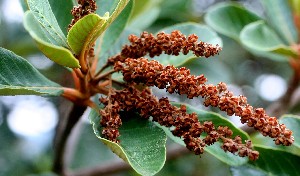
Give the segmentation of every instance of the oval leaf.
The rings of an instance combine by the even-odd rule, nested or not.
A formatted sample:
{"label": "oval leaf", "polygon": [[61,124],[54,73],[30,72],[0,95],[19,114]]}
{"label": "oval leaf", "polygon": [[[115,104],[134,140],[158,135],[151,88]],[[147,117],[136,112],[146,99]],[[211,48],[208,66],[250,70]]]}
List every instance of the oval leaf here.
{"label": "oval leaf", "polygon": [[255,149],[260,153],[259,159],[253,162],[249,162],[252,163],[250,164],[264,171],[270,175],[288,175],[292,176],[296,175],[300,175],[300,171],[298,165],[300,162],[300,157],[284,151],[271,148],[268,148],[261,146],[254,145]]}
{"label": "oval leaf", "polygon": [[246,25],[255,21],[260,20],[260,17],[249,11],[237,3],[220,3],[210,8],[205,16],[205,22],[215,30],[220,33],[224,35],[228,36],[238,41],[240,32],[243,28]]}
{"label": "oval leaf", "polygon": [[24,25],[25,29],[29,32],[31,36],[37,43],[39,48],[48,58],[57,63],[61,65],[73,68],[78,68],[80,67],[79,62],[73,55],[69,50],[61,46],[58,46],[52,43],[50,42],[52,42],[48,37],[48,36],[44,31],[38,22],[34,17],[31,11],[27,11],[24,15]]}
{"label": "oval leaf", "polygon": [[[216,127],[219,126],[228,126],[233,132],[233,136],[235,136],[240,135],[243,140],[247,140],[250,138],[245,132],[234,126],[234,124],[227,119],[216,113],[200,110],[193,107],[185,104],[187,109],[187,113],[191,113],[195,112],[198,116],[200,122],[207,121],[212,121]],[[221,142],[217,142],[213,145],[205,147],[205,151],[216,157],[216,158],[225,163],[232,166],[236,166],[244,164],[248,161],[248,158],[242,158],[233,154],[228,152],[224,152],[221,148]],[[175,137],[168,128],[160,126],[173,141],[180,144],[185,146],[185,145],[182,139],[178,137]],[[172,105],[178,106],[182,105],[179,103],[172,103]],[[205,135],[201,135],[202,139]]]}
{"label": "oval leaf", "polygon": [[40,24],[43,28],[43,30],[48,38],[49,38],[52,44],[65,47],[68,48],[66,38],[64,34],[60,28],[56,19],[53,13],[50,5],[48,1],[49,0],[27,0],[27,2],[28,6],[34,17]]}
{"label": "oval leaf", "polygon": [[70,30],[67,37],[68,44],[75,53],[75,54],[79,55],[83,49],[84,49],[90,44],[94,41],[91,40],[94,40],[93,35],[95,35],[97,29],[101,29],[101,28],[105,23],[107,21],[107,17],[100,17],[99,15],[95,14],[90,14],[85,16],[75,23]]}
{"label": "oval leaf", "polygon": [[89,115],[90,120],[93,126],[94,132],[98,138],[112,150],[116,154],[125,161],[130,164],[133,169],[138,173],[142,175],[153,175],[160,171],[164,164],[166,159],[166,150],[165,146],[166,142],[166,135],[162,130],[146,119],[142,119],[139,115],[135,114],[129,119],[122,119],[122,125],[119,130],[121,136],[117,139],[121,140],[119,144],[112,142],[101,137],[102,130],[100,125],[100,117],[95,111]]}
{"label": "oval leaf", "polygon": [[[222,39],[218,36],[216,32],[213,31],[208,27],[207,26],[195,23],[183,23],[179,24],[167,27],[160,30],[158,31],[163,31],[167,33],[170,33],[175,30],[179,30],[182,33],[187,36],[191,34],[195,34],[199,37],[198,41],[200,40],[204,42],[210,43],[210,44],[222,46]],[[192,59],[197,58],[192,52],[191,52],[186,55],[183,55],[182,53],[178,56],[173,56],[165,54],[163,54],[157,57],[154,57],[154,59],[165,65],[173,65],[176,67],[183,65],[183,64]]]}
{"label": "oval leaf", "polygon": [[284,43],[271,28],[267,26],[264,22],[265,21],[259,21],[251,23],[244,27],[240,34],[240,39],[243,45],[244,45],[250,49],[255,50],[262,52],[269,52],[286,56],[296,57],[297,56],[297,52],[293,50],[293,49],[289,47],[284,45]]}
{"label": "oval leaf", "polygon": [[49,80],[45,77],[29,63],[26,60],[10,51],[0,47],[0,95],[46,95],[57,96],[61,95],[63,91],[61,86]]}
{"label": "oval leaf", "polygon": [[291,45],[297,43],[298,36],[294,21],[293,22],[293,17],[287,0],[263,0],[261,1],[266,11],[268,20],[274,29],[280,36],[286,44]]}

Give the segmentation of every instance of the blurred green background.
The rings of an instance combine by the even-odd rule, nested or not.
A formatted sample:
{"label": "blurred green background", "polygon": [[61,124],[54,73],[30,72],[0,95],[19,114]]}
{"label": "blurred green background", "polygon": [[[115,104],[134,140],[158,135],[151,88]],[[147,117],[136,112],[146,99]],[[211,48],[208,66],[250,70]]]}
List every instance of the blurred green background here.
{"label": "blurred green background", "polygon": [[[71,104],[60,98],[44,98],[33,96],[18,96],[14,97],[0,97],[0,176],[12,176],[42,174],[51,171],[52,151],[52,143],[55,127],[59,116],[64,116],[65,111]],[[246,95],[250,104],[257,107],[265,107],[277,100],[283,95],[287,87],[286,82],[292,73],[287,62],[275,62],[271,60],[254,56],[248,52],[235,41],[224,36],[220,35],[223,40],[223,49],[219,56],[208,59],[198,59],[186,64],[194,74],[204,74],[208,79],[210,83],[226,82],[234,93]],[[27,59],[47,77],[63,85],[71,85],[73,81],[64,79],[67,74],[65,69],[52,63],[39,52],[34,42],[22,26],[22,9],[19,0],[0,0],[0,46],[13,51]],[[204,24],[203,15],[210,6],[223,1],[219,0],[154,0],[151,9],[138,9],[140,1],[136,4],[136,11],[145,10],[144,17],[151,18],[148,23],[130,23],[128,27],[152,32],[156,32],[165,27],[178,23],[191,21]],[[70,169],[75,172],[79,169],[119,162],[123,162],[101,143],[95,136],[86,116],[84,116],[72,134],[67,153],[67,159]],[[230,175],[230,167],[205,152],[201,157],[186,152],[183,156],[171,160],[167,160],[165,165],[158,175],[170,176],[179,175]],[[260,16],[265,15],[259,0],[242,0],[237,2],[244,4],[249,9]],[[113,175],[136,175],[129,169]],[[180,147],[169,139],[168,148]],[[187,101],[179,97],[175,97],[192,104],[197,105],[192,101]],[[274,91],[270,92],[269,87],[277,87]],[[138,17],[132,15],[133,19]]]}

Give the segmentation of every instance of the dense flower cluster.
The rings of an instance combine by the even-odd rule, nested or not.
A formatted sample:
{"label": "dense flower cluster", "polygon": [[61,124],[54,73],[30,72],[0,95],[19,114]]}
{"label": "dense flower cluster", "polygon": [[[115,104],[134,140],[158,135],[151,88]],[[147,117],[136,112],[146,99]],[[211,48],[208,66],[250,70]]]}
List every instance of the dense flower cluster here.
{"label": "dense flower cluster", "polygon": [[[132,35],[129,36],[130,45],[125,45],[120,54],[109,59],[107,65],[113,65],[116,72],[121,71],[125,82],[124,89],[120,90],[111,89],[111,93],[107,97],[99,99],[106,107],[100,111],[102,118],[100,123],[103,128],[102,136],[117,143],[119,134],[118,128],[123,124],[120,117],[120,112],[138,112],[144,119],[150,117],[161,125],[174,128],[172,131],[173,135],[180,137],[184,140],[187,148],[197,154],[203,153],[205,146],[214,144],[217,141],[222,141],[221,149],[234,153],[238,153],[239,156],[247,156],[252,160],[256,160],[260,154],[252,149],[251,141],[247,141],[244,145],[240,136],[232,137],[233,133],[227,126],[220,126],[216,128],[212,122],[207,121],[199,123],[197,113],[187,114],[185,106],[178,107],[171,105],[167,98],[157,99],[147,87],[155,86],[161,89],[165,89],[169,93],[176,93],[182,95],[186,95],[190,99],[201,96],[204,100],[204,105],[216,107],[230,115],[235,115],[241,117],[241,122],[253,127],[264,135],[273,138],[276,144],[280,144],[288,146],[292,144],[294,139],[290,130],[286,128],[284,124],[280,124],[276,118],[268,116],[263,108],[255,108],[248,104],[245,96],[234,96],[232,92],[228,91],[226,84],[222,82],[217,85],[206,84],[207,80],[203,75],[196,76],[190,74],[190,70],[186,68],[176,68],[171,65],[164,66],[157,61],[143,58],[147,53],[151,57],[158,56],[163,53],[171,55],[177,55],[181,52],[186,55],[190,50],[197,56],[209,57],[219,53],[221,47],[201,42],[197,42],[198,37],[193,34],[187,37],[182,34],[178,31],[173,31],[170,35],[162,32],[155,37],[147,32],[142,33],[140,37]],[[136,89],[136,85],[144,85],[142,89]],[[200,134],[206,134],[204,137]]]}
{"label": "dense flower cluster", "polygon": [[[106,107],[100,111],[102,118],[100,123],[104,128],[102,132],[103,136],[112,141],[118,142],[117,137],[120,135],[118,129],[121,124],[121,120],[119,114],[121,110],[138,112],[143,118],[147,118],[152,117],[154,121],[158,122],[160,125],[168,127],[176,127],[172,132],[175,136],[182,137],[188,149],[192,151],[197,155],[202,154],[206,145],[211,145],[220,140],[223,142],[222,149],[229,152],[234,153],[238,152],[239,156],[248,156],[252,160],[257,159],[259,155],[257,151],[252,150],[252,146],[250,140],[245,144],[242,143],[241,137],[237,136],[233,139],[231,137],[233,133],[229,128],[220,126],[216,129],[212,122],[208,121],[201,123],[198,121],[198,117],[196,113],[188,114],[184,105],[180,107],[176,107],[170,104],[169,100],[166,98],[157,99],[147,88],[140,91],[130,85],[129,87],[119,91],[116,91],[106,98],[101,98],[100,100]],[[208,134],[203,139],[199,138],[202,133]]]}
{"label": "dense flower cluster", "polygon": [[131,34],[128,38],[129,42],[130,40],[130,45],[125,45],[122,50],[120,55],[118,55],[110,59],[109,62],[113,64],[117,60],[123,60],[127,58],[139,58],[149,54],[150,57],[158,56],[164,53],[169,55],[173,55],[177,56],[181,52],[186,55],[191,51],[198,57],[203,56],[208,57],[213,56],[217,54],[221,51],[221,47],[206,43],[202,41],[197,42],[198,38],[195,34],[192,34],[187,37],[177,30],[175,30],[169,34],[162,32],[158,33],[155,38],[153,34],[147,32],[143,32],[139,37]]}
{"label": "dense flower cluster", "polygon": [[78,20],[87,15],[95,12],[97,8],[97,6],[95,0],[78,0],[78,6],[74,6],[72,10],[71,11],[72,16],[74,17],[68,27],[68,30],[72,29],[71,28]]}
{"label": "dense flower cluster", "polygon": [[157,61],[153,60],[149,61],[145,58],[135,59],[127,58],[124,63],[119,61],[115,63],[115,70],[123,72],[124,80],[128,83],[142,83],[148,86],[155,86],[161,89],[166,88],[167,92],[171,93],[186,94],[189,99],[200,96],[205,100],[203,105],[217,107],[221,110],[227,112],[228,115],[232,115],[241,116],[241,123],[247,123],[248,126],[253,127],[264,135],[275,139],[275,144],[282,144],[287,146],[292,144],[294,140],[291,130],[287,129],[284,124],[279,124],[278,120],[274,117],[271,117],[266,114],[263,108],[253,108],[251,105],[247,104],[247,99],[243,96],[233,96],[233,93],[227,90],[226,84],[222,82],[215,86],[210,84],[206,86],[205,82],[208,80],[203,75],[197,76],[191,75],[189,70],[183,67],[181,68],[176,68],[172,66],[164,66]]}

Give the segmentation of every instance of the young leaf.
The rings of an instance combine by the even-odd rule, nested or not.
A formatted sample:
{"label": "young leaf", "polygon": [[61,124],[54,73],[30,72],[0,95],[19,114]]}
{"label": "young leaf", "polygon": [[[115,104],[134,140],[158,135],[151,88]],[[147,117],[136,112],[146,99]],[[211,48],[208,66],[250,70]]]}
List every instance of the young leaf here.
{"label": "young leaf", "polygon": [[79,62],[73,55],[70,50],[67,49],[62,46],[58,46],[51,42],[53,42],[47,37],[49,37],[47,33],[45,33],[42,27],[39,22],[35,19],[33,14],[31,11],[27,11],[24,15],[24,26],[31,36],[37,43],[39,48],[48,58],[61,65],[73,68],[78,68],[80,67]]}
{"label": "young leaf", "polygon": [[[189,105],[186,105],[187,111],[187,113],[190,113],[195,112],[198,116],[200,122],[207,121],[212,121],[216,127],[219,126],[228,126],[233,132],[233,136],[235,136],[239,135],[244,140],[248,140],[250,137],[243,131],[236,127],[227,119],[216,113],[212,112],[205,111],[197,109]],[[232,166],[236,166],[244,164],[249,160],[246,158],[242,158],[231,153],[223,151],[220,146],[221,144],[222,143],[218,142],[213,145],[205,147],[205,151],[216,157],[216,158],[225,163]],[[166,134],[175,142],[185,146],[185,145],[182,139],[173,135],[168,128],[159,126],[165,130]],[[180,106],[180,103],[172,103],[173,105]],[[201,135],[202,139],[205,135]]]}
{"label": "young leaf", "polygon": [[[110,25],[118,16],[122,11],[125,7],[129,1],[130,0],[119,0],[119,2],[116,8],[110,17],[108,12],[102,17],[99,16],[95,14],[91,14],[86,16],[80,20],[71,28],[67,37],[68,38],[68,42],[69,44],[76,54],[82,53],[80,52],[85,52],[89,46],[91,46],[96,40]],[[85,29],[84,28],[86,24],[89,28]],[[78,36],[80,40],[75,40]],[[80,42],[80,46],[76,47]],[[84,35],[80,37],[79,37],[80,35]]]}
{"label": "young leaf", "polygon": [[265,9],[267,14],[268,20],[272,26],[275,30],[280,36],[286,44],[291,45],[297,43],[298,36],[296,28],[293,19],[292,13],[287,0],[275,0],[277,1],[271,0],[263,0],[261,1]]}
{"label": "young leaf", "polygon": [[70,30],[68,34],[67,39],[69,45],[74,52],[78,55],[86,48],[92,43],[95,38],[93,38],[98,29],[102,29],[101,28],[106,22],[108,17],[100,17],[99,15],[95,14],[90,14],[85,16],[75,23]]}
{"label": "young leaf", "polygon": [[117,139],[121,140],[119,144],[112,142],[101,137],[102,131],[100,124],[100,118],[98,113],[94,112],[90,114],[90,120],[93,126],[94,132],[98,138],[112,150],[116,154],[125,161],[130,164],[133,169],[139,174],[144,175],[153,175],[160,171],[163,166],[165,162],[166,156],[166,150],[165,146],[166,142],[166,135],[162,130],[146,119],[142,119],[139,115],[133,114],[127,119],[122,118],[122,125],[119,130],[121,136]]}
{"label": "young leaf", "polygon": [[236,3],[221,3],[216,5],[209,9],[205,17],[205,22],[215,30],[220,33],[224,35],[228,36],[238,41],[240,32],[243,28],[246,25],[253,22],[261,19],[261,18],[246,9],[240,5]]}
{"label": "young leaf", "polygon": [[288,56],[295,57],[299,54],[290,47],[285,45],[284,43],[272,29],[266,25],[264,21],[258,21],[249,24],[244,27],[240,34],[240,39],[243,45],[244,45],[250,49],[259,51],[264,52],[270,52],[275,54],[279,54],[284,56]]}
{"label": "young leaf", "polygon": [[0,95],[42,95],[59,96],[63,91],[61,86],[49,80],[45,77],[39,72],[31,65],[26,60],[10,51],[0,47]]}
{"label": "young leaf", "polygon": [[[201,41],[216,45],[222,46],[222,39],[218,36],[216,32],[213,31],[208,27],[204,25],[188,22],[190,23],[183,23],[167,27],[168,28],[161,29],[158,31],[163,31],[167,33],[170,33],[175,30],[178,30],[187,36],[191,34],[195,34],[199,36],[198,43],[201,39]],[[178,56],[172,56],[164,54],[159,56],[160,57],[154,57],[154,59],[165,65],[173,65],[177,67],[182,65],[188,61],[192,59],[197,58],[191,51],[189,54],[185,55],[181,54]]]}
{"label": "young leaf", "polygon": [[300,171],[298,167],[298,163],[300,162],[300,157],[284,151],[255,145],[255,149],[260,153],[259,159],[253,162],[249,162],[252,163],[250,164],[262,170],[271,175],[300,175]]}

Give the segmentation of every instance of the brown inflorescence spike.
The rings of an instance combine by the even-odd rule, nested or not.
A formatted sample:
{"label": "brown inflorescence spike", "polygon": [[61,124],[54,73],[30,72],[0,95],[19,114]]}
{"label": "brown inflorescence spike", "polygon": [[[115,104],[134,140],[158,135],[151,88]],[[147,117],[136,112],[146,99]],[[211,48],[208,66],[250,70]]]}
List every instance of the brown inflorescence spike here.
{"label": "brown inflorescence spike", "polygon": [[68,32],[74,24],[80,19],[85,16],[92,13],[96,13],[95,12],[97,8],[96,1],[94,0],[78,0],[78,6],[73,7],[72,11],[71,9],[71,13],[73,17],[73,18],[71,22],[68,27]]}
{"label": "brown inflorescence spike", "polygon": [[248,104],[245,96],[234,96],[232,92],[228,91],[226,84],[222,82],[215,86],[211,84],[205,84],[207,80],[203,75],[197,76],[191,75],[189,70],[183,67],[181,68],[176,68],[173,66],[164,66],[157,61],[153,60],[150,61],[144,58],[134,59],[128,58],[123,62],[118,61],[114,64],[114,70],[123,72],[123,80],[130,84],[134,83],[138,84],[141,83],[147,86],[155,86],[161,89],[166,89],[167,92],[171,93],[186,94],[189,99],[200,96],[204,99],[204,106],[210,106],[217,107],[221,110],[226,112],[229,115],[234,115],[241,117],[241,123],[247,123],[248,127],[253,127],[264,135],[274,138],[276,144],[281,144],[288,146],[292,144],[294,140],[291,130],[287,129],[285,125],[279,123],[275,117],[268,116],[263,108],[255,108]]}
{"label": "brown inflorescence spike", "polygon": [[198,57],[208,57],[213,56],[219,53],[223,49],[217,45],[215,46],[202,41],[198,42],[198,36],[192,34],[187,37],[177,30],[175,30],[168,34],[163,32],[157,33],[156,37],[152,34],[147,32],[143,32],[139,37],[135,35],[130,35],[128,38],[130,45],[125,45],[122,50],[120,54],[116,56],[109,59],[109,63],[112,64],[118,60],[123,61],[127,58],[134,58],[136,59],[144,56],[148,54],[151,57],[158,56],[164,53],[169,55],[173,55],[178,56],[180,53],[187,54],[191,51]]}
{"label": "brown inflorescence spike", "polygon": [[[198,155],[204,153],[204,146],[211,145],[218,141],[224,142],[221,148],[225,151],[228,151],[232,153],[238,153],[239,156],[248,156],[253,160],[257,159],[259,155],[257,151],[252,150],[252,145],[242,143],[242,139],[238,136],[232,139],[233,132],[228,127],[224,126],[225,127],[220,126],[216,129],[212,122],[208,121],[201,123],[198,121],[198,117],[196,113],[192,113],[190,114],[186,113],[186,107],[183,105],[180,107],[172,106],[167,98],[162,98],[158,100],[155,96],[151,94],[150,90],[146,88],[141,91],[130,85],[128,88],[116,91],[107,98],[101,98],[100,101],[105,105],[104,109],[100,111],[102,118],[100,123],[104,128],[102,132],[103,136],[111,141],[118,142],[117,138],[120,134],[116,132],[121,124],[119,113],[121,110],[129,112],[130,111],[134,111],[140,114],[144,118],[152,117],[154,121],[158,122],[160,125],[168,127],[176,127],[171,131],[175,136],[182,137],[188,149]],[[202,133],[207,133],[206,137],[203,139],[199,138]]]}

